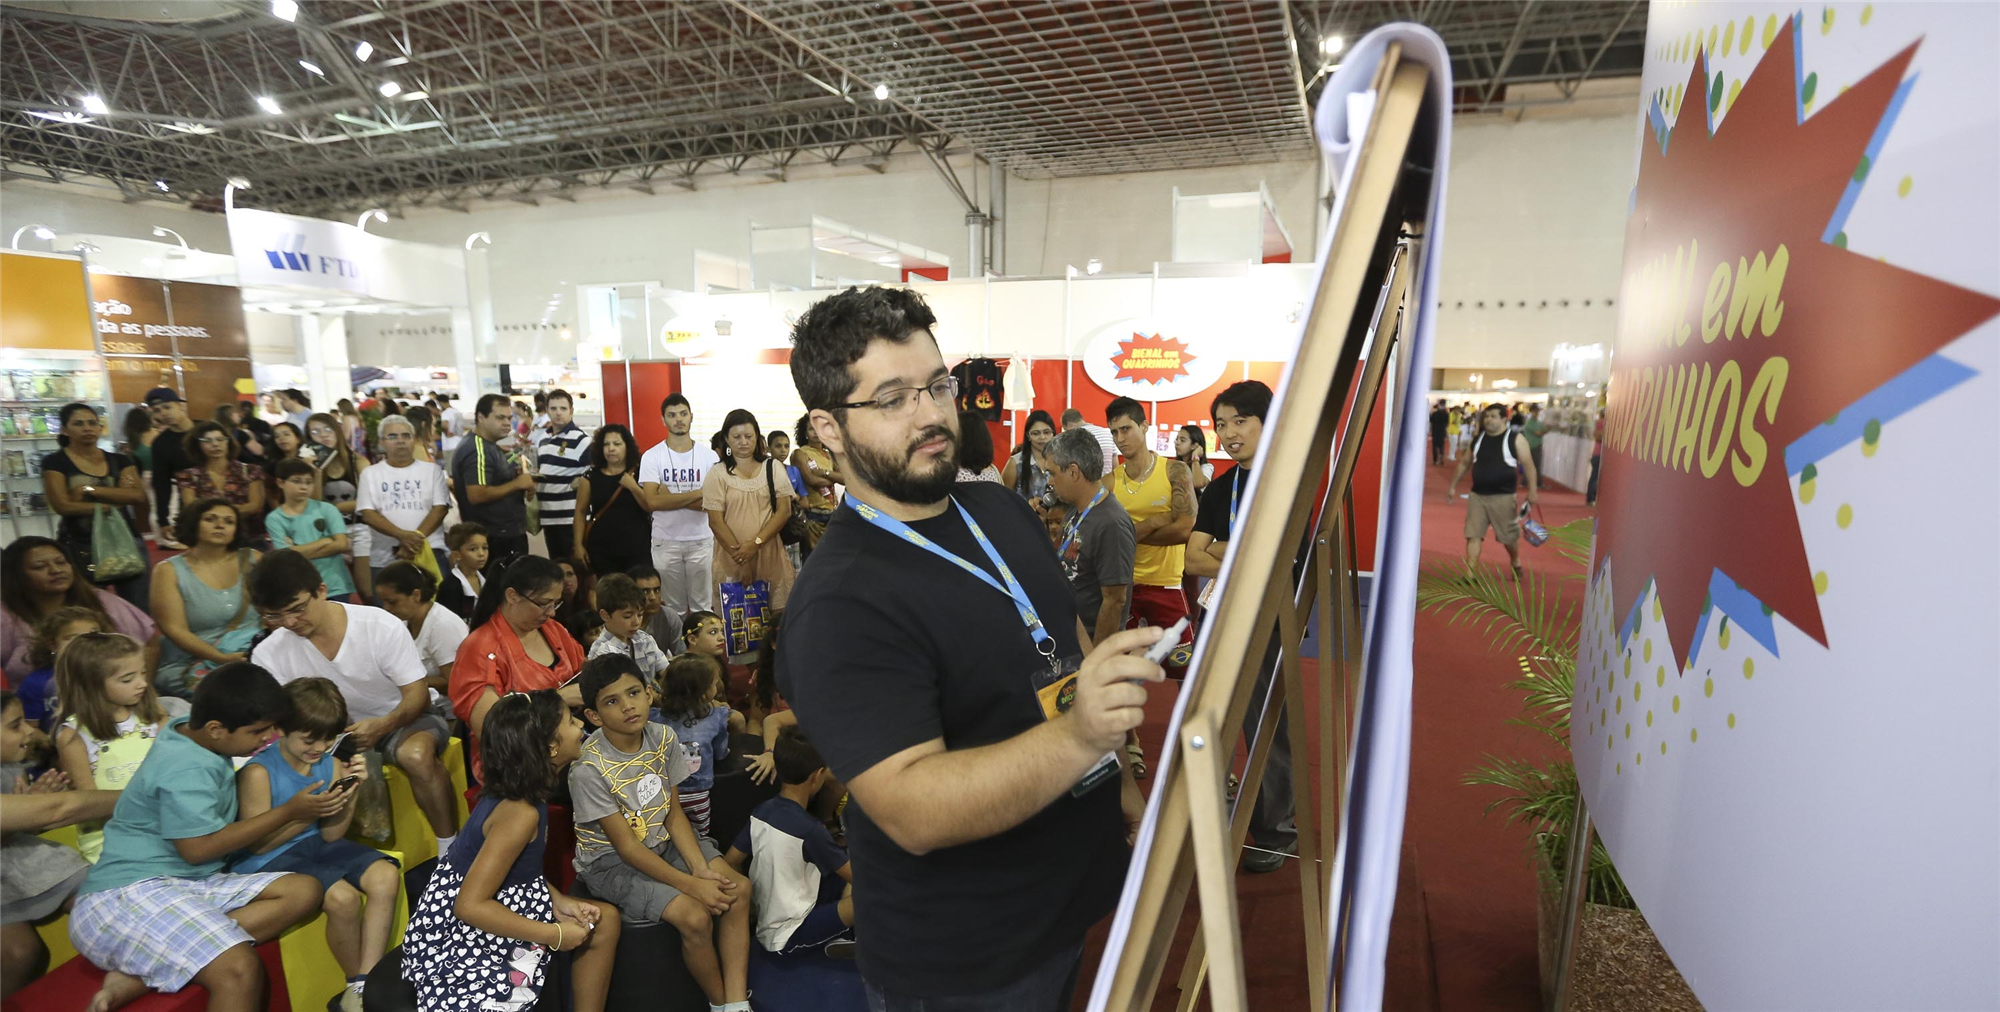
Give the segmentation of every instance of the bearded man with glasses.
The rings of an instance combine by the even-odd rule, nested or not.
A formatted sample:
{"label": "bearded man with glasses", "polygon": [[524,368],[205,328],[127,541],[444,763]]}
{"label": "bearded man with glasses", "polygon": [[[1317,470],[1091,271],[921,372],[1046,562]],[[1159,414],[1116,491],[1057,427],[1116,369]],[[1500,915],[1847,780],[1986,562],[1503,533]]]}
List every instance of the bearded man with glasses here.
{"label": "bearded man with glasses", "polygon": [[880,287],[846,290],[811,307],[794,328],[791,370],[814,433],[834,458],[849,490],[793,588],[777,654],[777,685],[851,799],[845,815],[856,882],[857,956],[872,1008],[1066,1011],[1076,982],[1085,932],[1114,907],[1126,868],[1142,799],[1114,753],[1143,718],[1148,689],[1164,672],[1141,654],[1161,635],[1156,627],[1118,632],[1091,649],[1067,581],[1040,520],[1013,490],[995,482],[957,482],[959,433],[952,381],[934,336],[935,316],[914,291]]}

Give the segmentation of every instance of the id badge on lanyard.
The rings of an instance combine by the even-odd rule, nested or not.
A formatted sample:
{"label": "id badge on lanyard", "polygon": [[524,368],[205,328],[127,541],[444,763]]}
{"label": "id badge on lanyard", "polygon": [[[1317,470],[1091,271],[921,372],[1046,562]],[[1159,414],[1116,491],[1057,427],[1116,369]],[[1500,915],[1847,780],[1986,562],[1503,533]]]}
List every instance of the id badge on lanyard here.
{"label": "id badge on lanyard", "polygon": [[[1029,683],[1046,721],[1057,719],[1070,710],[1076,698],[1081,658],[1071,655],[1045,666],[1039,665],[1030,673]],[[1118,773],[1119,764],[1115,753],[1108,753],[1071,788],[1072,797],[1081,797]]]}

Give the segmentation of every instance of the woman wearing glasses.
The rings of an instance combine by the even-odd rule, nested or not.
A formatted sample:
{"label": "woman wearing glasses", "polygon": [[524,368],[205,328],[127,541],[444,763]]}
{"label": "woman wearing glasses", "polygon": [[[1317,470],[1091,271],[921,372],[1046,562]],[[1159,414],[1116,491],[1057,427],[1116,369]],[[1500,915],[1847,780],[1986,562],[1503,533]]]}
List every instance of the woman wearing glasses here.
{"label": "woman wearing glasses", "polygon": [[454,712],[465,720],[474,741],[473,764],[476,776],[480,768],[478,741],[488,711],[502,695],[558,688],[565,703],[573,709],[583,705],[579,689],[571,681],[585,661],[584,650],[555,617],[563,602],[564,572],[556,563],[542,556],[522,556],[498,576],[485,582],[468,622],[471,630],[459,647],[450,677],[450,696]]}
{"label": "woman wearing glasses", "polygon": [[[726,602],[732,596],[729,586],[736,583],[742,592],[761,581],[768,586],[767,623],[784,609],[795,576],[779,535],[791,515],[797,497],[785,472],[766,454],[759,422],[750,411],[738,408],[725,415],[723,431],[728,454],[709,472],[703,485],[702,506],[715,539],[713,570]],[[755,648],[745,642],[732,643],[734,652],[752,652]]]}
{"label": "woman wearing glasses", "polygon": [[175,537],[190,549],[155,566],[151,587],[151,613],[164,638],[155,684],[162,695],[189,696],[203,675],[222,664],[246,659],[251,640],[259,630],[259,621],[246,604],[244,581],[259,555],[245,546],[236,506],[217,497],[190,502],[176,518]]}
{"label": "woman wearing glasses", "polygon": [[219,498],[236,509],[245,544],[260,544],[264,537],[262,518],[266,508],[265,474],[260,467],[237,460],[237,446],[231,434],[216,422],[210,421],[195,425],[184,438],[183,445],[193,447],[190,456],[197,465],[179,471],[175,479],[182,503]]}

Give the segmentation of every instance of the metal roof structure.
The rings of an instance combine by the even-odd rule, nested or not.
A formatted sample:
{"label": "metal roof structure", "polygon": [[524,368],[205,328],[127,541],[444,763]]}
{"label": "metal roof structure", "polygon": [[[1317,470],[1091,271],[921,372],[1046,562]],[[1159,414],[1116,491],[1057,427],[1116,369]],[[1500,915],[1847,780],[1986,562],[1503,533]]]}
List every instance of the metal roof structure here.
{"label": "metal roof structure", "polygon": [[901,0],[893,3],[820,0],[367,0],[115,2],[0,0],[0,173],[57,182],[79,175],[112,179],[129,198],[212,202],[230,176],[254,181],[243,203],[305,213],[572,197],[583,187],[698,187],[704,175],[754,173],[781,180],[796,165],[863,164],[880,170],[895,152],[973,153],[1028,178],[1187,168],[1298,157],[1310,152],[1309,105],[1336,54],[1323,38],[1354,39],[1384,21],[1422,21],[1439,31],[1453,51],[1462,112],[1507,108],[1508,84],[1551,81],[1567,97],[1587,78],[1635,73],[1643,58],[1644,1],[1408,0]]}

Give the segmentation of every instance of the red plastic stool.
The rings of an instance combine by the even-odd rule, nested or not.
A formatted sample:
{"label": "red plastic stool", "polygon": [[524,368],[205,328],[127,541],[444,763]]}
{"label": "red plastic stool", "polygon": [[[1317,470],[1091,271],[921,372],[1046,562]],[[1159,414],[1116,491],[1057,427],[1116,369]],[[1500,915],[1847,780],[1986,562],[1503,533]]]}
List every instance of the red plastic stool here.
{"label": "red plastic stool", "polygon": [[[102,986],[106,974],[79,955],[69,960],[0,1004],[0,1012],[76,1012],[83,1009]],[[123,1007],[122,1012],[205,1012],[209,1002],[208,991],[199,985],[192,983],[176,993],[150,993]],[[269,993],[268,1012],[292,1012],[278,944],[274,941],[257,946],[255,950],[264,967]]]}

